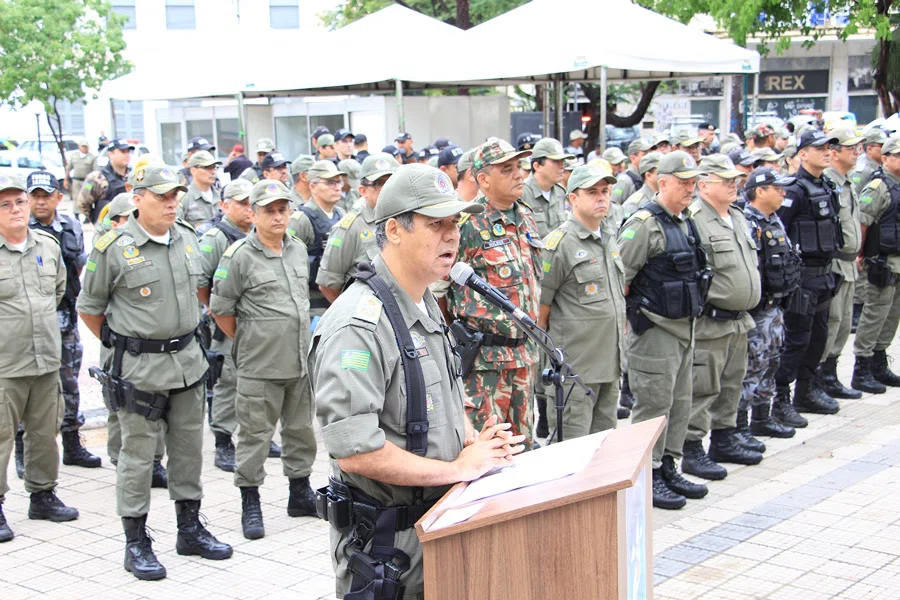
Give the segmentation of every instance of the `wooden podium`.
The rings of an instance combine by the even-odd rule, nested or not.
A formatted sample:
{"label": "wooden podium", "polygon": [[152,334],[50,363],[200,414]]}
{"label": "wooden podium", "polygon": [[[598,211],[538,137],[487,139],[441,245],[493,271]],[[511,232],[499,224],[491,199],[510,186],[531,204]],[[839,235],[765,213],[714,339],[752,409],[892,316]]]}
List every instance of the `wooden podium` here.
{"label": "wooden podium", "polygon": [[665,417],[610,431],[587,468],[571,476],[512,491],[480,501],[485,505],[467,521],[436,529],[432,526],[469,484],[457,483],[415,526],[424,551],[425,599],[474,600],[512,598],[519,600],[574,599],[645,600],[653,597],[652,505],[651,450],[664,427]]}

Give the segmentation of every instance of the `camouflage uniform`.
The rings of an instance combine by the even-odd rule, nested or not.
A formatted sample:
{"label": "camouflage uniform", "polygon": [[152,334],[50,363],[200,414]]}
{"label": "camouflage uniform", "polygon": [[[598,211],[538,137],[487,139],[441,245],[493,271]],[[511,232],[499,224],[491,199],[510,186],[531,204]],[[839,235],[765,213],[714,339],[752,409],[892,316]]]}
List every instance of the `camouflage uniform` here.
{"label": "camouflage uniform", "polygon": [[747,368],[743,383],[741,397],[738,407],[738,411],[744,411],[753,406],[770,406],[776,395],[776,386],[774,375],[779,366],[784,336],[783,312],[780,306],[775,305],[770,308],[755,310],[750,313],[756,324],[748,333],[748,347]]}
{"label": "camouflage uniform", "polygon": [[114,185],[110,186],[108,173],[114,172],[108,164],[103,170],[97,170],[92,172],[86,177],[77,201],[83,215],[89,216],[92,222],[97,222],[97,216],[104,205],[109,203],[114,197],[125,190],[125,183],[130,173],[128,168],[124,176],[117,175]]}

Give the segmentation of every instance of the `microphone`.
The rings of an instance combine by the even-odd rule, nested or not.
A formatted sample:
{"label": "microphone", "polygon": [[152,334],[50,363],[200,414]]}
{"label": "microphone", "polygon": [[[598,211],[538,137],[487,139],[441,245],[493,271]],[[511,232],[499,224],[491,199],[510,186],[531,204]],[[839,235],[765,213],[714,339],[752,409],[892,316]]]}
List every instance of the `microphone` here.
{"label": "microphone", "polygon": [[467,287],[473,290],[490,302],[517,320],[532,328],[537,328],[537,324],[525,313],[518,307],[510,301],[508,297],[499,290],[475,274],[473,268],[464,262],[457,262],[452,268],[450,272],[451,279],[460,286]]}

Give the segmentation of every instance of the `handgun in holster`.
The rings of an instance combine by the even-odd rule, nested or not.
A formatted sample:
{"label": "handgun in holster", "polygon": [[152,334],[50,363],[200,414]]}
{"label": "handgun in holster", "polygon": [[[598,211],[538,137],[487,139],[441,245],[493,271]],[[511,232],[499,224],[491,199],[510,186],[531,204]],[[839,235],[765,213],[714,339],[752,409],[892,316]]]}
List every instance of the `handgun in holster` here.
{"label": "handgun in holster", "polygon": [[478,358],[484,339],[484,334],[477,330],[468,327],[460,321],[456,321],[449,327],[457,341],[456,352],[459,354],[461,362],[461,374],[462,378],[466,378],[472,370],[476,359]]}

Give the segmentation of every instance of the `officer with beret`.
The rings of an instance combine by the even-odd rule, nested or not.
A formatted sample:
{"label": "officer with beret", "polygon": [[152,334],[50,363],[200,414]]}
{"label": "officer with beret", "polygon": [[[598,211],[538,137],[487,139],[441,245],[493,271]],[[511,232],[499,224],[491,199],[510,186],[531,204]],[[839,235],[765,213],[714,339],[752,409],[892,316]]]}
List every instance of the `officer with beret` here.
{"label": "officer with beret", "polygon": [[626,200],[636,191],[642,187],[643,183],[640,176],[639,169],[640,162],[646,153],[650,151],[651,145],[645,140],[639,138],[634,140],[629,144],[627,152],[630,164],[627,169],[620,174],[612,193],[612,201],[618,204],[622,204]]}
{"label": "officer with beret", "polygon": [[234,483],[241,490],[243,535],[248,539],[259,539],[265,535],[259,491],[266,474],[264,467],[277,420],[281,422],[282,464],[291,489],[286,509],[289,516],[315,516],[315,499],[308,480],[317,450],[312,420],[314,409],[306,363],[310,337],[309,300],[309,263],[304,243],[286,233],[291,213],[289,188],[277,180],[262,180],[254,186],[250,198],[256,228],[225,249],[214,275],[210,307],[219,328],[234,341],[233,353],[237,374],[237,419],[239,424]]}
{"label": "officer with beret", "polygon": [[59,467],[59,454],[56,438],[63,410],[59,384],[59,374],[62,343],[56,308],[65,296],[67,282],[66,265],[56,236],[28,227],[29,205],[25,182],[18,178],[0,174],[0,317],[9,328],[0,350],[0,386],[4,393],[4,426],[0,428],[0,542],[9,542],[15,536],[1,509],[8,488],[7,482],[8,462],[13,449],[17,423],[23,422],[26,433],[24,440],[26,461],[24,467],[25,490],[31,493],[28,518],[62,522],[78,519],[78,511],[63,504],[55,494]]}
{"label": "officer with beret", "polygon": [[90,218],[90,222],[94,223],[98,221],[100,211],[117,195],[126,191],[126,183],[130,172],[129,163],[134,146],[129,143],[124,139],[114,139],[109,143],[107,152],[108,162],[105,166],[88,174],[85,180],[79,196],[76,200],[80,207],[82,214]]}
{"label": "officer with beret", "polygon": [[[429,284],[446,277],[457,258],[459,213],[481,212],[484,204],[459,201],[445,173],[423,165],[409,165],[400,168],[387,182],[375,208],[377,241],[380,251],[365,281],[355,281],[324,316],[314,334],[308,362],[318,415],[333,474],[327,492],[331,506],[348,508],[351,515],[374,506],[374,529],[352,528],[336,509],[326,515],[331,524],[331,553],[334,558],[337,594],[342,597],[365,589],[380,590],[382,598],[420,599],[424,592],[423,551],[414,529],[415,522],[456,482],[474,480],[493,467],[508,464],[521,449],[522,436],[509,437],[507,424],[496,425],[492,418],[478,436],[462,412],[465,393],[459,374],[459,363]],[[394,334],[407,336],[417,350],[419,359],[412,361],[401,354]],[[407,424],[408,409],[427,420],[427,436]],[[404,386],[404,372],[419,368],[424,386]],[[376,296],[369,284],[382,291]]]}
{"label": "officer with beret", "polygon": [[291,191],[291,197],[292,207],[295,211],[310,201],[311,195],[309,186],[308,171],[316,161],[312,155],[306,154],[301,154],[291,163],[290,172],[292,182]]}
{"label": "officer with beret", "polygon": [[701,153],[703,157],[714,153],[718,150],[718,144],[715,144],[716,140],[716,126],[708,122],[703,122],[698,127],[697,135],[701,138]]}
{"label": "officer with beret", "polygon": [[643,181],[641,188],[629,197],[622,205],[624,218],[628,218],[647,203],[651,201],[658,192],[657,173],[657,168],[659,161],[663,155],[655,151],[646,154],[641,160],[639,166],[640,175]]}
{"label": "officer with beret", "polygon": [[[215,188],[217,169],[222,163],[209,152],[204,150],[199,150],[188,159],[188,166],[191,176],[191,180],[187,187],[187,191],[181,199],[181,204],[183,219],[194,227],[206,222],[214,220],[222,214],[218,205],[219,200]],[[141,183],[136,180],[139,175],[135,172],[135,182]]]}
{"label": "officer with beret", "polygon": [[125,568],[139,579],[164,579],[167,570],[157,560],[146,532],[156,435],[165,429],[169,456],[169,495],[175,502],[178,531],[176,549],[182,555],[198,555],[215,561],[231,557],[231,547],[218,541],[200,522],[203,416],[207,363],[198,339],[200,312],[196,291],[202,271],[194,229],[176,218],[179,191],[186,191],[172,168],[156,164],[144,166],[134,175],[136,209],[125,226],[106,233],[96,244],[86,265],[84,285],[76,306],[84,323],[111,350],[102,374],[105,395],[118,409],[123,441],[117,471],[117,510],[122,519],[126,539]]}
{"label": "officer with beret", "polygon": [[625,324],[624,267],[619,256],[615,224],[606,218],[610,204],[611,187],[617,182],[608,164],[584,165],[574,169],[568,183],[568,198],[573,210],[567,221],[544,239],[543,272],[539,326],[551,332],[555,342],[565,349],[570,358],[573,369],[594,393],[589,398],[577,390],[569,396],[563,415],[563,424],[557,424],[554,402],[548,407],[550,426],[562,426],[564,440],[615,428]]}

